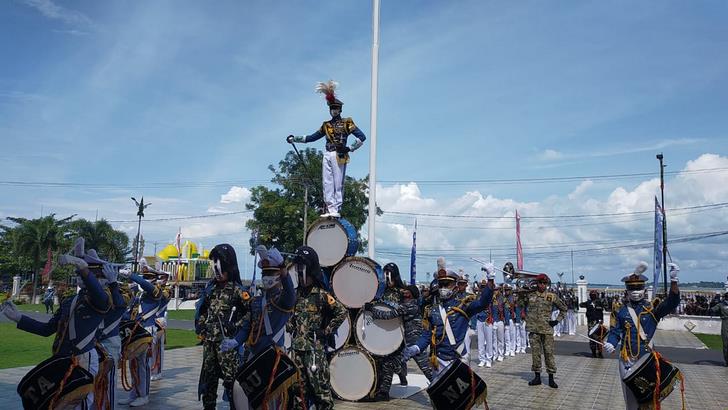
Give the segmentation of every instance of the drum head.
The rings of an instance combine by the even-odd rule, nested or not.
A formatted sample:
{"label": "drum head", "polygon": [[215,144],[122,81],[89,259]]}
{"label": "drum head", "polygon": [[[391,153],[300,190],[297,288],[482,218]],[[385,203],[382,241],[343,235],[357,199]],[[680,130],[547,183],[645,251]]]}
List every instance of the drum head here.
{"label": "drum head", "polygon": [[[364,310],[357,315],[356,330],[357,338],[362,347],[372,354],[378,356],[384,356],[395,352],[401,346],[404,339],[404,333],[401,319],[399,317],[388,320],[376,320],[372,318],[372,313]],[[384,304],[376,304],[373,309],[383,311],[391,311],[394,309]]]}
{"label": "drum head", "polygon": [[373,301],[379,294],[382,288],[377,266],[371,261],[365,258],[351,257],[346,259],[339,264],[334,271],[332,281],[332,289],[337,299],[348,308],[359,308],[363,307],[365,303]]}
{"label": "drum head", "polygon": [[[356,233],[352,225],[344,220],[325,218],[321,218],[312,224],[307,233],[306,244],[315,250],[319,257],[319,262],[322,267],[326,267],[333,266],[339,263],[342,259],[355,253],[357,245],[356,240]],[[354,246],[352,250],[352,242]]]}
{"label": "drum head", "polygon": [[250,408],[247,396],[237,380],[235,380],[233,388],[234,410],[249,410]]}
{"label": "drum head", "polygon": [[330,382],[332,390],[340,397],[345,400],[355,401],[364,398],[370,393],[374,386],[375,382],[375,371],[374,362],[370,356],[361,349],[354,347],[349,347],[341,350],[334,355],[330,363]]}
{"label": "drum head", "polygon": [[350,336],[351,330],[351,325],[350,320],[348,314],[347,314],[344,321],[342,323],[338,328],[337,332],[334,338],[334,347],[327,347],[327,352],[333,352],[338,350],[342,348],[346,343]]}

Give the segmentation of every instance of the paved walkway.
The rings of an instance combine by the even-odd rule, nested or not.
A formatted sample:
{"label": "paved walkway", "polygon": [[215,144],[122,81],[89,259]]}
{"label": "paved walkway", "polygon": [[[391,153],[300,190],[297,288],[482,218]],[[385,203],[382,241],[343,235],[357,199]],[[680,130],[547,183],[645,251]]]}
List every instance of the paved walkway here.
{"label": "paved walkway", "polygon": [[[579,344],[565,340],[557,343],[557,380],[560,389],[552,389],[546,386],[529,387],[526,382],[532,377],[530,354],[521,354],[497,363],[493,368],[479,368],[473,363],[474,369],[488,384],[488,402],[491,409],[624,409],[616,359],[593,359],[584,354],[589,351],[586,343]],[[146,409],[200,409],[202,404],[196,400],[197,383],[201,361],[201,346],[168,351],[166,355],[166,367],[163,380],[152,382],[151,402]],[[683,361],[675,360],[686,379],[685,403],[687,409],[728,409],[728,367],[719,366],[717,361],[693,361],[692,356],[715,351],[679,349],[684,354],[675,356],[687,358]],[[18,382],[31,367],[0,370],[0,410],[21,409],[21,403],[15,391]],[[387,403],[363,403],[337,402],[337,409],[377,409],[430,408],[426,393],[420,392],[406,399],[394,400]],[[680,393],[677,389],[663,403],[663,409],[681,409]],[[694,337],[687,332],[676,332],[672,337],[682,340]],[[411,373],[418,373],[417,367],[411,367]],[[220,400],[218,408],[228,407]],[[117,392],[117,398],[127,393]],[[220,387],[219,398],[223,395]],[[117,406],[119,410],[127,406]]]}

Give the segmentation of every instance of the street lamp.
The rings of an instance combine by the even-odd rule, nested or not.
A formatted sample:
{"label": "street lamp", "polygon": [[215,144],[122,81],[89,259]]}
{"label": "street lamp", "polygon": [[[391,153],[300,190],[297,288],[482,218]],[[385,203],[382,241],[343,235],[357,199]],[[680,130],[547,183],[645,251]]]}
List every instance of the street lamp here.
{"label": "street lamp", "polygon": [[134,197],[131,197],[137,207],[138,224],[138,228],[136,238],[136,243],[134,255],[134,271],[138,271],[138,264],[140,256],[140,231],[141,221],[144,216],[144,210],[152,203],[145,204],[142,196],[141,201],[137,201]]}

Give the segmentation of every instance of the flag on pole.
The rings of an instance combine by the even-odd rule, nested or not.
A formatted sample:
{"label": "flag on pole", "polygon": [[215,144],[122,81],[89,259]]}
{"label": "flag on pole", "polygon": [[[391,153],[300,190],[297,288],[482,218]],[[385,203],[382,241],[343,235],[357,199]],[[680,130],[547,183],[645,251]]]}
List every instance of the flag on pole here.
{"label": "flag on pole", "polygon": [[417,220],[415,217],[415,223],[413,233],[413,242],[411,250],[410,273],[410,284],[415,286],[416,282],[416,238]]}
{"label": "flag on pole", "polygon": [[663,229],[664,213],[656,196],[655,197],[655,208],[654,239],[654,256],[653,287],[656,290],[659,283],[659,279],[662,272],[663,252]]}
{"label": "flag on pole", "polygon": [[516,209],[516,229],[517,251],[517,268],[520,272],[524,269],[523,254],[521,242],[520,231],[520,215]]}
{"label": "flag on pole", "polygon": [[49,282],[50,280],[50,274],[52,270],[52,252],[50,246],[48,248],[47,257],[47,261],[41,273],[42,282]]}

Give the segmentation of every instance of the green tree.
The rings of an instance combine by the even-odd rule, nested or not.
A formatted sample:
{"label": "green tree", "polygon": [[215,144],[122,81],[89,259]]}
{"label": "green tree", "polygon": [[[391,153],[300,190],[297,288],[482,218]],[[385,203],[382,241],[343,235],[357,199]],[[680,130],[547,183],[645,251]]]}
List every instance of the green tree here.
{"label": "green tree", "polygon": [[[8,217],[7,219],[18,226],[10,228],[13,232],[10,236],[12,243],[12,252],[22,259],[30,261],[30,268],[34,272],[32,294],[32,301],[35,301],[39,274],[47,259],[48,248],[56,252],[67,244],[67,226],[73,216],[62,219],[56,219],[54,213],[45,217],[34,219]],[[4,227],[6,233],[8,228]]]}
{"label": "green tree", "polygon": [[[304,201],[306,206],[309,225],[316,220],[324,207],[323,192],[321,183],[322,163],[322,153],[312,147],[301,151],[304,162],[293,151],[289,151],[276,169],[272,164],[268,168],[274,175],[271,180],[277,187],[256,186],[251,189],[251,199],[246,208],[254,211],[253,218],[246,223],[247,228],[258,233],[258,243],[276,246],[279,250],[291,252],[304,242],[303,228],[304,224]],[[346,175],[344,186],[344,201],[341,211],[341,216],[349,221],[356,228],[359,241],[359,250],[362,251],[366,245],[366,241],[362,241],[359,231],[368,218],[368,177],[359,180]],[[306,186],[308,186],[308,198],[304,199]],[[252,248],[255,239],[251,236],[250,243]],[[379,215],[382,211],[377,209]]]}
{"label": "green tree", "polygon": [[80,236],[85,239],[85,247],[88,249],[95,249],[101,258],[110,262],[123,263],[130,252],[129,245],[129,238],[127,234],[121,231],[116,230],[104,219],[92,222],[84,219],[79,219],[69,223],[68,227],[74,239]]}

